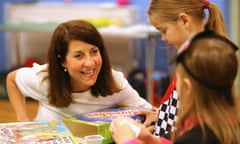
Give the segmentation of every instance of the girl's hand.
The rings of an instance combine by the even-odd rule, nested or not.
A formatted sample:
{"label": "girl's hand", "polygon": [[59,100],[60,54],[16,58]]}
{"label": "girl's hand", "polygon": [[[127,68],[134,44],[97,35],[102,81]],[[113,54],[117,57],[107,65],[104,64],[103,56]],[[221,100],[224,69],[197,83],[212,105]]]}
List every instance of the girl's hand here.
{"label": "girl's hand", "polygon": [[147,143],[152,143],[161,144],[161,142],[159,138],[152,135],[145,126],[129,117],[118,117],[111,123],[110,130],[112,131],[112,135],[114,140],[117,144],[121,144],[129,140],[135,139],[137,138],[140,142]]}
{"label": "girl's hand", "polygon": [[137,138],[141,131],[141,124],[132,119],[128,117],[119,117],[115,119],[114,119],[111,124],[110,129],[112,131],[112,135],[115,142],[120,144],[123,143],[128,140]]}

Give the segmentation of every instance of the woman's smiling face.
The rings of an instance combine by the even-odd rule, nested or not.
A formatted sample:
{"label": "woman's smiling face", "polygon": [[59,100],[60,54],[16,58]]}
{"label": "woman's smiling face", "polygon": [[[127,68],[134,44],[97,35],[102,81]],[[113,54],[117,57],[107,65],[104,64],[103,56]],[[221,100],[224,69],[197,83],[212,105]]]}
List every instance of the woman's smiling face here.
{"label": "woman's smiling face", "polygon": [[62,66],[66,68],[71,79],[72,89],[73,92],[85,91],[95,84],[102,66],[102,59],[99,48],[94,45],[89,44],[82,41],[76,40],[71,40],[68,47],[68,51],[66,55],[66,58],[65,62],[63,62]]}

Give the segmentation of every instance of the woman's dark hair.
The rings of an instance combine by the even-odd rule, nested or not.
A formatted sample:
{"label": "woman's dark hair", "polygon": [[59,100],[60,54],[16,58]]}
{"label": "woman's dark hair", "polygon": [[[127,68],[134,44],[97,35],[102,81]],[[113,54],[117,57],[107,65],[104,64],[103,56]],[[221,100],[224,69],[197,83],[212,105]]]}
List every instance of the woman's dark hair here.
{"label": "woman's dark hair", "polygon": [[96,46],[100,51],[103,63],[99,75],[95,84],[91,88],[91,93],[95,96],[107,96],[120,91],[119,87],[114,80],[112,73],[112,69],[108,54],[102,37],[98,31],[93,25],[86,21],[82,20],[72,20],[63,23],[58,26],[55,30],[52,37],[51,42],[49,46],[47,58],[48,68],[48,75],[44,80],[48,80],[49,84],[48,95],[49,103],[57,107],[65,107],[69,106],[69,104],[73,102],[71,95],[72,90],[72,86],[70,81],[70,77],[68,73],[64,71],[64,67],[62,67],[62,63],[65,61],[68,50],[68,46],[71,40],[77,40],[85,42]]}

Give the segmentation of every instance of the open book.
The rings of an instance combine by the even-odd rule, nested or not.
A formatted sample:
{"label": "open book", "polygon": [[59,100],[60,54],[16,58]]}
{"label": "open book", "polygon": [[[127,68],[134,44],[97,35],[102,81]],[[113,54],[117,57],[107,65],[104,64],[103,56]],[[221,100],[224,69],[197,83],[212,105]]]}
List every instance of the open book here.
{"label": "open book", "polygon": [[61,120],[57,122],[55,121],[33,121],[31,122],[21,122],[1,123],[0,126],[0,143],[3,144],[33,144],[31,143],[38,144],[76,144],[78,143],[71,133]]}

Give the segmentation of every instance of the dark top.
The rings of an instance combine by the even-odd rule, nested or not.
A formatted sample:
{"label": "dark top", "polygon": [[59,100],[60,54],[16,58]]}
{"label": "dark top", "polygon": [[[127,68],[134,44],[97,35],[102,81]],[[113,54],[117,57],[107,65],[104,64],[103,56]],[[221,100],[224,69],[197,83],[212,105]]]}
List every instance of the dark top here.
{"label": "dark top", "polygon": [[217,138],[214,134],[210,129],[206,127],[206,131],[205,140],[204,137],[203,132],[200,126],[198,126],[186,132],[181,136],[179,137],[175,140],[174,144],[220,144],[219,140]]}

